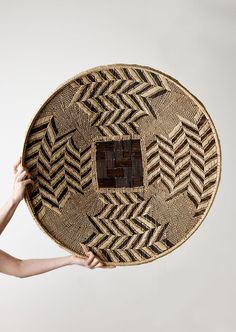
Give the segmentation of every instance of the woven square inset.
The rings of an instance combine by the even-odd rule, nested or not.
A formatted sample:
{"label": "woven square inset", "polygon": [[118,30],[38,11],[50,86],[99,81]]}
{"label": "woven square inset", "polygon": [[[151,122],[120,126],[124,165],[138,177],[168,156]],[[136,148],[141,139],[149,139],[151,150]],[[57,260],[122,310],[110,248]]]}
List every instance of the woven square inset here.
{"label": "woven square inset", "polygon": [[96,142],[96,163],[97,171],[98,187],[111,187],[115,188],[124,187],[135,187],[143,185],[143,176],[142,157],[141,153],[140,140],[122,140],[118,141],[114,141]]}

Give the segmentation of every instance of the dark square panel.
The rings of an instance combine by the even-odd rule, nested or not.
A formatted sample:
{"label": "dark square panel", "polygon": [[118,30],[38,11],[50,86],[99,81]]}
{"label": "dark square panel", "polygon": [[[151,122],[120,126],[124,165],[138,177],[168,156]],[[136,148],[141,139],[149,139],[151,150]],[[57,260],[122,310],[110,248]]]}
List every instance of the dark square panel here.
{"label": "dark square panel", "polygon": [[143,185],[143,176],[142,157],[141,153],[140,140],[122,140],[118,141],[112,141],[96,142],[96,163],[97,171],[98,187],[111,187],[115,188],[124,187],[134,187]]}

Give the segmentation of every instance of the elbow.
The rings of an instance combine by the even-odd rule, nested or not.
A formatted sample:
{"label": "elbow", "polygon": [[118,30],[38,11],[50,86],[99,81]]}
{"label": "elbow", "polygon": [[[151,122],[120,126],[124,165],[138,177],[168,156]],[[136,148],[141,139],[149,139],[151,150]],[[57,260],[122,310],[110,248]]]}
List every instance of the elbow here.
{"label": "elbow", "polygon": [[18,260],[16,270],[14,274],[14,275],[16,278],[20,278],[20,279],[28,277],[28,275],[26,275],[23,267],[23,260]]}
{"label": "elbow", "polygon": [[14,277],[19,278],[21,279],[26,277],[26,275],[22,274],[20,271],[16,271],[13,275]]}
{"label": "elbow", "polygon": [[21,279],[24,278],[28,277],[28,276],[21,274],[18,273],[14,275],[16,277]]}
{"label": "elbow", "polygon": [[17,272],[13,275],[17,278],[20,278],[21,279],[29,277],[29,275],[24,274],[19,271]]}

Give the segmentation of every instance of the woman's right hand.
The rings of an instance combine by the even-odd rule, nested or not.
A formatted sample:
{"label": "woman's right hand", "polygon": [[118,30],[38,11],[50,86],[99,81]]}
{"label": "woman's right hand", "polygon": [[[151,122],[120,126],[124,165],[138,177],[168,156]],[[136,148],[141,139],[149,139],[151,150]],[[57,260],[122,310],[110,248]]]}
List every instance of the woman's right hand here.
{"label": "woman's right hand", "polygon": [[86,254],[87,258],[82,258],[76,255],[72,255],[71,258],[71,263],[74,264],[80,265],[86,267],[90,269],[99,268],[114,268],[117,266],[109,266],[104,263],[91,251],[87,251]]}

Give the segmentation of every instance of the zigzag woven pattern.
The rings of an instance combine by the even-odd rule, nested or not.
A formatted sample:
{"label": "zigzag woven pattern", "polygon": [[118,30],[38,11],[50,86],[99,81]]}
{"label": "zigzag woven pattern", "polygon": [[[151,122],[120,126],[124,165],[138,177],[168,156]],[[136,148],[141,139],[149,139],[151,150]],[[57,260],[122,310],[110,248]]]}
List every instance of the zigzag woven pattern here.
{"label": "zigzag woven pattern", "polygon": [[193,123],[184,118],[180,117],[180,121],[167,138],[162,135],[156,135],[156,140],[149,144],[147,148],[147,163],[148,181],[150,186],[155,181],[162,181],[167,188],[170,194],[167,201],[186,191],[189,197],[196,207],[195,217],[204,213],[211,198],[214,192],[215,182],[216,184],[218,167],[217,160],[217,154],[214,135],[212,130],[205,116],[199,112],[195,116],[195,122]]}
{"label": "zigzag woven pattern", "polygon": [[221,167],[221,160],[219,140],[213,123],[203,105],[175,79],[153,68],[136,65],[118,64],[94,68],[78,75],[64,83],[52,94],[35,115],[27,131],[22,152],[22,160],[35,182],[34,186],[28,185],[25,199],[32,216],[43,231],[60,246],[70,252],[84,257],[84,249],[91,250],[108,265],[133,265],[147,263],[169,253],[188,239],[203,221],[213,202],[219,183]]}
{"label": "zigzag woven pattern", "polygon": [[25,162],[29,171],[36,180],[37,186],[33,191],[31,195],[34,211],[40,219],[45,215],[45,207],[52,209],[57,213],[61,215],[61,209],[66,203],[70,195],[70,191],[84,194],[85,188],[91,184],[92,173],[91,172],[91,152],[89,147],[82,151],[75,144],[72,136],[75,130],[74,129],[58,137],[58,130],[53,116],[40,118],[36,121],[30,132],[30,138],[27,147],[27,152],[25,158]]}
{"label": "zigzag woven pattern", "polygon": [[99,197],[105,204],[102,210],[94,216],[88,216],[88,217],[96,230],[83,244],[93,248],[98,256],[111,262],[130,262],[141,261],[144,259],[150,259],[155,254],[161,253],[174,245],[166,239],[164,232],[168,225],[168,223],[161,225],[147,213],[150,207],[150,199],[146,202],[138,193],[115,193],[113,194],[104,194]]}
{"label": "zigzag woven pattern", "polygon": [[152,115],[155,119],[157,114],[153,111],[150,100],[159,96],[166,92],[167,88],[162,80],[159,76],[152,72],[143,71],[137,68],[112,68],[91,74],[89,74],[73,82],[73,86],[78,88],[72,99],[71,104],[76,103],[80,109],[89,115],[91,126],[96,126],[103,136],[126,135],[138,134],[138,126],[137,121],[142,117]]}

